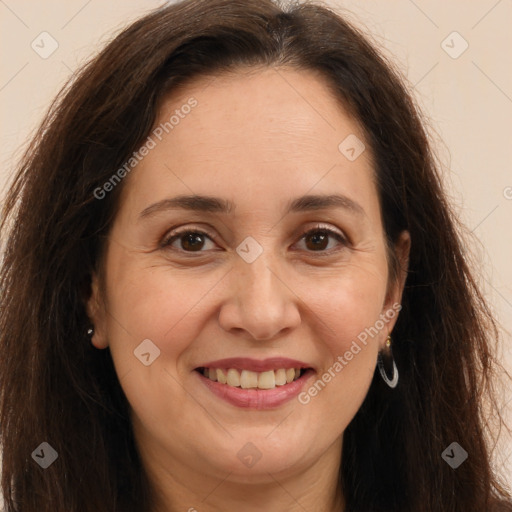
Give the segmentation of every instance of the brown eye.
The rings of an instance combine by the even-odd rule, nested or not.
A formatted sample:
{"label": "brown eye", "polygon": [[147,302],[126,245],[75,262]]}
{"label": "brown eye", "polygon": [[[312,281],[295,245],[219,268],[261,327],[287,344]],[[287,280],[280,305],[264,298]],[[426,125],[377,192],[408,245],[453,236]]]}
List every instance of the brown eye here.
{"label": "brown eye", "polygon": [[[163,244],[164,247],[171,247],[179,251],[188,252],[202,252],[208,240],[213,243],[209,235],[201,231],[188,230],[176,233],[166,240]],[[178,246],[176,248],[176,241]]]}
{"label": "brown eye", "polygon": [[320,229],[316,228],[306,232],[302,237],[300,241],[304,240],[306,250],[315,252],[330,252],[330,249],[336,249],[331,245],[332,238],[338,242],[333,246],[339,245],[344,246],[348,245],[343,236],[333,230],[324,228]]}
{"label": "brown eye", "polygon": [[315,231],[305,235],[305,239],[307,248],[311,250],[325,250],[328,245],[329,240],[329,236],[326,232],[320,231]]}
{"label": "brown eye", "polygon": [[204,245],[204,236],[200,234],[196,233],[186,234],[181,236],[181,245],[184,250],[188,250],[193,251],[200,250]]}
{"label": "brown eye", "polygon": [[[162,243],[162,248],[169,248],[179,252],[184,252],[188,253],[197,252],[203,252],[215,248],[215,243],[210,235],[200,230],[189,230],[174,233]],[[314,252],[329,253],[336,250],[336,245],[346,246],[347,242],[345,238],[336,231],[326,228],[315,228],[308,231],[301,236],[300,243],[304,240],[306,252]],[[212,244],[208,247],[208,243]],[[333,239],[335,242],[333,246]]]}

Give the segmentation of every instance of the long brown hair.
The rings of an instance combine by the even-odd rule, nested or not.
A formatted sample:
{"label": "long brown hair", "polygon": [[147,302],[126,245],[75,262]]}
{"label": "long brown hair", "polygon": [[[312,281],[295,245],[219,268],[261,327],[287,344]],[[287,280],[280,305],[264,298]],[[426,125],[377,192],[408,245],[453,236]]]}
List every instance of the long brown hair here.
{"label": "long brown hair", "polygon": [[[250,66],[282,66],[319,71],[332,91],[362,125],[373,154],[386,236],[391,248],[401,230],[409,230],[412,242],[409,270],[400,316],[394,331],[394,353],[401,383],[391,391],[376,373],[364,403],[345,431],[340,482],[349,512],[479,512],[490,510],[492,503],[510,498],[491,469],[491,438],[487,429],[488,411],[501,420],[494,396],[493,379],[498,365],[492,353],[500,333],[468,267],[459,225],[445,199],[438,170],[421,117],[399,74],[354,27],[326,7],[305,3],[286,7],[270,0],[189,0],[154,11],[125,29],[60,92],[23,158],[6,199],[1,222],[4,255],[0,277],[0,421],[3,455],[2,486],[7,512],[143,512],[150,507],[150,487],[135,446],[125,398],[108,351],[93,348],[86,333],[89,323],[83,304],[90,293],[90,275],[100,267],[102,250],[118,206],[121,184],[99,201],[93,192],[107,182],[151,132],[162,98],[177,86],[201,75],[213,75]],[[440,455],[454,440],[470,454],[467,460],[454,471]],[[35,463],[31,453],[45,441],[57,451],[59,457],[45,470]]]}

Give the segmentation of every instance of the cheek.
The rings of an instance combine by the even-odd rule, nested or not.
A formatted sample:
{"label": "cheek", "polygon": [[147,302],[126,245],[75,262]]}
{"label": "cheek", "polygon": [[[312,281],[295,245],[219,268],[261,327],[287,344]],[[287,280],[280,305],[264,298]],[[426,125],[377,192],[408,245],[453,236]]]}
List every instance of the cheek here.
{"label": "cheek", "polygon": [[[215,294],[225,272],[199,271],[195,269],[176,270],[160,264],[148,266],[118,260],[119,264],[109,276],[110,295],[109,300],[112,309],[108,324],[108,338],[116,371],[128,400],[139,416],[151,421],[163,417],[173,421],[179,411],[189,406],[190,397],[183,391],[182,382],[189,377],[193,366],[192,359],[197,362],[199,356],[194,343],[201,335],[215,311]],[[144,365],[144,357],[140,361],[136,356],[149,352],[150,365]],[[142,341],[148,345],[148,349],[140,350]]]}
{"label": "cheek", "polygon": [[[108,337],[113,360],[121,385],[136,416],[144,421],[147,429],[151,430],[151,425],[180,423],[180,412],[190,407],[190,396],[183,392],[182,379],[185,375],[184,354],[189,354],[193,341],[198,338],[204,326],[209,294],[219,279],[205,274],[191,278],[189,272],[186,277],[156,267],[151,269],[135,269],[122,275],[119,271],[111,278],[110,289],[114,291],[109,297],[112,309],[108,324]],[[144,351],[139,349],[142,343],[146,343]],[[144,365],[144,359],[149,359],[150,364]]]}
{"label": "cheek", "polygon": [[[309,290],[307,305],[321,330],[322,341],[329,347],[332,357],[336,357],[348,351],[353,341],[357,340],[362,343],[366,340],[368,345],[373,339],[378,339],[386,333],[379,321],[386,295],[386,278],[385,267],[381,269],[367,265],[351,265],[330,276],[325,277],[317,282],[313,289],[309,281]],[[370,330],[373,336],[367,335]],[[376,325],[378,333],[374,330]]]}
{"label": "cheek", "polygon": [[356,413],[365,397],[374,374],[380,340],[387,335],[386,323],[381,320],[382,307],[385,297],[386,285],[384,277],[378,272],[354,270],[330,281],[331,284],[319,285],[311,295],[308,305],[311,309],[311,316],[316,317],[317,337],[324,352],[322,359],[327,363],[320,370],[316,380],[305,392],[302,398],[302,403],[316,402],[317,407],[328,403],[332,414],[338,415],[339,425],[346,425]]}
{"label": "cheek", "polygon": [[111,301],[114,306],[116,317],[110,325],[118,331],[121,323],[125,328],[121,336],[124,341],[113,335],[112,344],[116,345],[123,344],[126,350],[126,337],[130,339],[129,344],[133,351],[142,340],[149,339],[157,346],[166,362],[171,364],[200,332],[202,322],[204,322],[205,306],[208,302],[208,296],[219,277],[205,274],[198,275],[194,278],[190,274],[170,272],[156,268],[136,270],[131,273],[133,277],[129,279],[119,277],[116,285],[111,288],[115,291]]}

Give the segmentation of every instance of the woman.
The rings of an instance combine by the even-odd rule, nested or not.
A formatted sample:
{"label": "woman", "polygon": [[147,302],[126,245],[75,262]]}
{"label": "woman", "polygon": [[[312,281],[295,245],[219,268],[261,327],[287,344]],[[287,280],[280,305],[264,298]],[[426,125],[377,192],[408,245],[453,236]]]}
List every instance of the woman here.
{"label": "woman", "polygon": [[490,349],[499,332],[466,264],[456,223],[445,198],[421,118],[397,74],[354,28],[326,8],[308,4],[285,8],[269,1],[189,0],[163,8],[134,23],[109,44],[60,95],[27,152],[7,198],[2,224],[5,238],[0,316],[3,485],[7,512],[287,510],[425,512],[512,510],[509,494],[493,472],[483,402],[494,406],[491,377],[497,365]]}

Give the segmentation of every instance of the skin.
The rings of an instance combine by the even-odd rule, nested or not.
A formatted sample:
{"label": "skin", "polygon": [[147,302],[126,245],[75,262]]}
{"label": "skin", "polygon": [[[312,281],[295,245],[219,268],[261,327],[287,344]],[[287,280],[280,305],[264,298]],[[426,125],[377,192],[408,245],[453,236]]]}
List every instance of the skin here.
{"label": "skin", "polygon": [[[344,501],[337,482],[344,431],[366,397],[375,369],[378,353],[393,328],[397,315],[353,357],[307,405],[294,399],[272,410],[247,410],[226,403],[207,390],[194,371],[201,363],[227,357],[288,357],[306,362],[317,370],[311,384],[345,354],[357,337],[400,301],[405,279],[405,269],[397,281],[390,282],[382,221],[369,146],[355,161],[349,161],[337,147],[351,133],[364,142],[363,133],[315,73],[284,68],[263,68],[195,80],[165,98],[156,127],[193,96],[199,104],[155,146],[124,181],[120,205],[109,238],[100,276],[93,276],[93,292],[87,306],[96,330],[92,342],[99,350],[109,346],[120,381],[131,406],[135,438],[155,493],[154,511],[327,511],[342,510]],[[184,194],[209,195],[233,201],[234,207],[230,213],[195,212],[178,209],[160,211],[140,219],[141,212],[158,201]],[[306,194],[343,194],[364,210],[360,214],[343,207],[283,214],[288,201]],[[182,236],[164,248],[161,243],[179,228],[206,230],[216,238],[202,237],[199,252],[191,250]],[[235,250],[248,235],[254,238],[264,250],[254,262],[248,264]],[[159,357],[146,367],[134,355],[135,348],[148,338],[160,349]],[[324,245],[302,234],[320,225],[343,235],[346,244],[331,236]],[[252,467],[245,466],[236,454],[250,441],[262,455]],[[409,236],[404,232],[395,249],[404,270],[407,266]]]}

